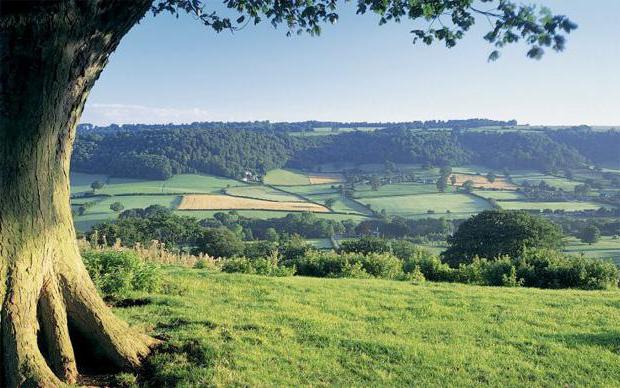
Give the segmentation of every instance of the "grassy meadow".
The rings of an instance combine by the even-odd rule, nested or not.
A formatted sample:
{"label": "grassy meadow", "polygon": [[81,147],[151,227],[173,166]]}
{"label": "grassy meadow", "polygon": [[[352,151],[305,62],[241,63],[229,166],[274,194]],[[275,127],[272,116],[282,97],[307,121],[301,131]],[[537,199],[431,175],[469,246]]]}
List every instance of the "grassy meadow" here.
{"label": "grassy meadow", "polygon": [[167,294],[133,295],[146,301],[144,305],[115,309],[116,313],[135,325],[166,340],[167,345],[147,359],[143,379],[152,386],[296,386],[324,385],[347,386],[541,386],[616,386],[620,378],[620,293],[616,291],[561,291],[513,288],[499,288],[433,283],[419,285],[393,281],[291,277],[275,278],[170,267],[166,271],[166,281],[175,286]]}

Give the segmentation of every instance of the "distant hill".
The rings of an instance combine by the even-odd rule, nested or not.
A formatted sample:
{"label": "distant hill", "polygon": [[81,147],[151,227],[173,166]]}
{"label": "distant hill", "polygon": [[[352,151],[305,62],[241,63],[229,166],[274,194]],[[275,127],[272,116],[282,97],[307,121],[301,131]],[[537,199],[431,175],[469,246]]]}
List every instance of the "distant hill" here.
{"label": "distant hill", "polygon": [[[270,170],[287,166],[296,168],[313,169],[324,163],[413,163],[457,166],[469,163],[474,163],[496,169],[532,169],[542,171],[557,171],[573,169],[596,163],[620,164],[620,130],[595,131],[587,127],[540,129],[533,130],[521,127],[486,127],[494,122],[508,125],[514,122],[471,120],[438,121],[405,123],[336,123],[326,122],[278,123],[261,122],[251,123],[195,123],[188,125],[132,125],[95,127],[84,124],[80,126],[75,144],[72,165],[74,171],[105,174],[122,177],[153,179],[166,179],[175,174],[186,173],[206,173],[242,179],[248,171],[254,176],[261,176]],[[333,130],[316,132],[319,125],[332,125]],[[299,136],[304,127],[311,136]],[[360,130],[365,124],[369,130]]]}

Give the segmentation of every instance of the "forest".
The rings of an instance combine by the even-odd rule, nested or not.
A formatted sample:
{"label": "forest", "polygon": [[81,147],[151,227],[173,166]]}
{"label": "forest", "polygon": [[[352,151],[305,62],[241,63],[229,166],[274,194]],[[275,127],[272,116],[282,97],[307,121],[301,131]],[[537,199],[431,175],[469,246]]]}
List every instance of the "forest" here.
{"label": "forest", "polygon": [[[620,147],[620,130],[595,131],[587,127],[536,130],[500,130],[464,126],[467,120],[449,122],[402,123],[390,124],[381,129],[361,130],[366,123],[355,123],[356,130],[341,132],[337,128],[350,128],[351,123],[324,123],[318,122],[279,124],[272,125],[267,122],[215,124],[194,123],[190,125],[148,126],[141,125],[103,128],[82,125],[78,133],[72,160],[73,171],[107,174],[111,176],[163,180],[180,173],[206,173],[240,179],[246,177],[247,173],[259,178],[270,170],[285,167],[304,169],[315,169],[323,163],[417,163],[437,166],[475,164],[495,169],[531,169],[545,172],[569,170],[599,163],[617,161]],[[312,129],[317,125],[332,125],[334,134],[319,136],[296,136],[297,130],[308,123]],[[453,126],[444,130],[418,131],[416,127],[431,128],[435,126]],[[475,121],[469,125],[481,125],[487,121]]]}

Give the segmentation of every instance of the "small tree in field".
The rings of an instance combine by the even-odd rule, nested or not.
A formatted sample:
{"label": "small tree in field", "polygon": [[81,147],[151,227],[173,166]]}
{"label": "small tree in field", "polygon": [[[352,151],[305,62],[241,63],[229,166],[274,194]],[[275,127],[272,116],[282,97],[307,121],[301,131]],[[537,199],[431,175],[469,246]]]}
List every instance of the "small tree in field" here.
{"label": "small tree in field", "polygon": [[110,205],[110,209],[115,212],[121,212],[123,209],[124,211],[124,206],[122,203],[118,202],[115,202]]}
{"label": "small tree in field", "polygon": [[325,200],[324,203],[326,207],[331,209],[335,204],[336,202],[337,201],[333,198],[329,198]]}
{"label": "small tree in field", "polygon": [[600,229],[594,225],[588,225],[581,231],[580,236],[580,240],[585,243],[591,245],[598,242],[600,240],[601,234]]}
{"label": "small tree in field", "polygon": [[474,188],[474,181],[470,180],[468,180],[464,182],[462,187],[465,192],[469,193],[473,192]]}
{"label": "small tree in field", "polygon": [[104,183],[103,183],[99,181],[95,181],[91,183],[91,187],[93,194],[97,192],[96,191],[101,189],[104,187]]}
{"label": "small tree in field", "polygon": [[[185,12],[214,31],[235,31],[249,23],[267,22],[288,27],[288,33],[306,32],[315,35],[320,33],[322,24],[338,21],[337,0],[284,1],[266,0],[246,0],[224,1],[224,6],[201,0],[98,0],[0,1],[0,271],[0,333],[2,386],[59,386],[77,382],[78,370],[68,327],[75,327],[111,365],[121,368],[137,367],[156,341],[131,329],[113,314],[98,294],[80,256],[71,214],[69,184],[69,163],[77,126],[89,93],[123,36],[151,10],[155,14]],[[470,0],[445,0],[387,1],[356,0],[357,14],[375,13],[381,24],[390,21],[426,22],[427,26],[411,30],[414,40],[429,44],[439,41],[451,48],[471,30],[477,20],[491,21],[490,31],[483,37],[495,47],[488,59],[497,60],[501,46],[521,40],[528,48],[527,57],[540,59],[546,47],[559,51],[565,47],[565,36],[577,27],[568,18],[530,5],[517,5],[511,0],[483,0],[483,10]]]}
{"label": "small tree in field", "polygon": [[489,172],[486,176],[488,182],[493,183],[495,182],[497,177],[495,173],[491,172]]}
{"label": "small tree in field", "polygon": [[450,176],[450,181],[452,186],[454,186],[457,182],[457,178],[454,174]]}

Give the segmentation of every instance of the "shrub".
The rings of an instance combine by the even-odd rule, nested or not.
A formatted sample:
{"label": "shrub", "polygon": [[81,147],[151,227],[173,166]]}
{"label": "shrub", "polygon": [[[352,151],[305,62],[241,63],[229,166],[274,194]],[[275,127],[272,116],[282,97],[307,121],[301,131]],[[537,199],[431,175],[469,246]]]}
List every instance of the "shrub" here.
{"label": "shrub", "polygon": [[548,249],[533,249],[526,251],[522,257],[515,261],[517,278],[523,279],[525,286],[545,288],[570,288],[593,289],[606,289],[618,287],[619,269],[612,262],[580,256],[572,256]]}
{"label": "shrub", "polygon": [[339,252],[351,253],[360,253],[364,254],[375,253],[391,253],[391,247],[389,241],[385,239],[377,237],[364,237],[359,239],[343,241],[340,247]]}
{"label": "shrub", "polygon": [[281,277],[294,275],[296,271],[295,267],[286,267],[280,264],[278,256],[275,254],[270,257],[255,259],[251,259],[244,257],[231,258],[223,260],[222,265],[222,272],[235,273],[253,274],[269,276],[276,276]]}
{"label": "shrub", "polygon": [[161,282],[161,275],[158,267],[149,263],[143,262],[135,252],[127,250],[86,250],[82,255],[84,261],[87,269],[93,281],[97,287],[105,296],[112,297],[124,297],[131,291],[145,291],[150,292],[157,291]]}
{"label": "shrub", "polygon": [[327,252],[319,251],[310,251],[306,255],[299,259],[294,263],[297,269],[298,274],[306,276],[323,277],[374,277],[388,279],[395,279],[402,275],[402,261],[391,254],[387,253],[371,253],[367,254],[359,253],[339,253],[331,251]]}
{"label": "shrub", "polygon": [[403,261],[403,269],[406,274],[410,274],[418,270],[423,274],[426,280],[441,282],[450,282],[455,281],[455,270],[451,268],[446,264],[441,262],[441,260],[436,256],[425,250],[420,249],[416,254],[408,258]]}

